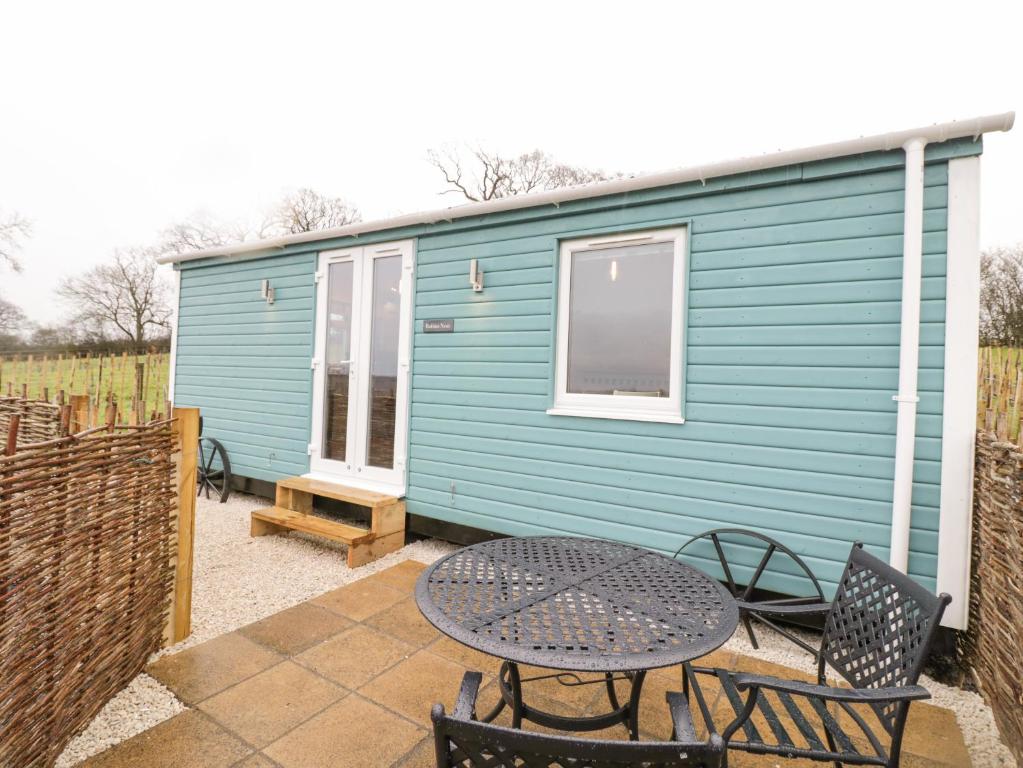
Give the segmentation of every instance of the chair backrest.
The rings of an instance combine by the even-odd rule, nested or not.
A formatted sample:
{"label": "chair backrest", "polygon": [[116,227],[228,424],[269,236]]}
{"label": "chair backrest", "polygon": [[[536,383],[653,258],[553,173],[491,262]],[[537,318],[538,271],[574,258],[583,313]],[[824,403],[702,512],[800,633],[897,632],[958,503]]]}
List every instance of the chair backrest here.
{"label": "chair backrest", "polygon": [[[904,574],[864,550],[859,542],[852,547],[825,624],[819,660],[820,680],[824,681],[825,662],[855,688],[897,687],[916,684],[943,613],[951,598],[948,594],[936,596]],[[873,707],[884,727],[892,734],[906,708],[897,704],[886,704]]]}
{"label": "chair backrest", "polygon": [[447,716],[439,703],[432,711],[438,768],[635,768],[720,768],[726,747],[720,736],[712,734],[707,742],[688,743],[592,740],[540,734]]}

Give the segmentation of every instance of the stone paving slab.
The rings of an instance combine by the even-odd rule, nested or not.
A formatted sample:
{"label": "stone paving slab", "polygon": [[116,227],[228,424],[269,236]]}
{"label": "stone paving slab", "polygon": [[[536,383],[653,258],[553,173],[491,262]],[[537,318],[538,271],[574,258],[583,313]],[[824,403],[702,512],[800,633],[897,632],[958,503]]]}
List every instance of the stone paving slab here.
{"label": "stone paving slab", "polygon": [[[422,768],[435,765],[429,718],[431,705],[440,700],[450,712],[464,672],[472,668],[485,673],[478,710],[487,712],[497,700],[496,660],[444,637],[420,616],[411,597],[415,580],[426,566],[407,560],[398,565],[207,642],[158,660],[147,671],[193,708],[85,762],[87,768],[124,768],[128,766],[203,766],[231,768],[316,768],[323,766]],[[914,768],[969,767],[969,758],[953,712],[924,703],[912,705],[901,764]],[[567,715],[593,714],[607,709],[604,684],[570,687],[548,680],[530,683],[530,700],[543,708]],[[650,671],[641,698],[641,737],[662,740],[670,735],[670,722],[664,700],[665,691],[681,689],[679,669]],[[806,680],[805,674],[722,649],[699,663]],[[729,755],[732,768],[821,765],[734,752]],[[727,703],[713,687],[706,690],[714,713],[726,712]],[[626,738],[623,725],[592,734],[594,738]],[[545,671],[523,667],[523,677]],[[507,709],[496,722],[510,725]],[[623,684],[619,684],[619,698],[626,694]],[[526,729],[543,730],[527,722]]]}

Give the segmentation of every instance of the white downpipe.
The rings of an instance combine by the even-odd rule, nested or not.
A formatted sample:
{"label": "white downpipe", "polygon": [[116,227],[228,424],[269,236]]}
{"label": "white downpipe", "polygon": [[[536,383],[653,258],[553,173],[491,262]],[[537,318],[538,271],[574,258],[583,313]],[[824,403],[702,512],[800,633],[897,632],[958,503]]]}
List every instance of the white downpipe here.
{"label": "white downpipe", "polygon": [[924,137],[910,138],[903,146],[906,155],[905,168],[904,229],[899,372],[899,392],[892,397],[897,403],[897,418],[893,505],[891,527],[890,565],[905,573],[908,565],[911,519],[911,504],[918,395],[918,380],[922,259],[924,174],[924,153],[927,141]]}

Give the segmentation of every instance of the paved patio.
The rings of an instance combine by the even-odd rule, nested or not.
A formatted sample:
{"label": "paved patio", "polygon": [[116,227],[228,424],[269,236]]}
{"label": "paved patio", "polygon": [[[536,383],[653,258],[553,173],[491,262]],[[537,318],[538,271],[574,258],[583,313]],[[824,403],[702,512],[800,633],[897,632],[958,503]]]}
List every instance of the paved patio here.
{"label": "paved patio", "polygon": [[[450,710],[462,676],[468,668],[486,673],[479,709],[485,712],[496,700],[496,660],[466,648],[439,634],[421,617],[412,597],[414,582],[425,566],[408,560],[355,583],[327,593],[255,623],[155,662],[147,669],[191,709],[84,762],[89,768],[166,767],[312,768],[374,766],[434,766],[429,714],[433,702],[441,701]],[[919,702],[911,710],[901,763],[908,768],[970,766],[969,757],[953,712]],[[563,687],[552,681],[530,682],[529,699],[551,711],[579,715],[606,707],[602,686]],[[639,717],[643,738],[666,738],[671,730],[663,697],[667,690],[679,690],[679,671],[675,669],[648,673]],[[703,663],[808,680],[798,671],[721,650]],[[822,764],[731,753],[730,766],[805,766]],[[602,738],[626,738],[623,725],[593,735]],[[722,699],[714,710],[730,706]],[[507,725],[507,710],[498,721]]]}

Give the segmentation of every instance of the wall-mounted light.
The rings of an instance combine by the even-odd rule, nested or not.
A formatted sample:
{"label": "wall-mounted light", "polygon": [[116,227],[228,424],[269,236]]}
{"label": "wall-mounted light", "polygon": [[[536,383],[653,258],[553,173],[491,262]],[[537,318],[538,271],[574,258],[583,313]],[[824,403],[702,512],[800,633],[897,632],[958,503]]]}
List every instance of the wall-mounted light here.
{"label": "wall-mounted light", "polygon": [[618,271],[618,265],[617,260],[612,259],[610,267],[610,278],[612,282],[617,281]]}
{"label": "wall-mounted light", "polygon": [[274,289],[270,284],[269,279],[263,279],[261,283],[261,297],[266,300],[267,304],[273,304],[275,300]]}
{"label": "wall-mounted light", "polygon": [[471,259],[470,264],[470,271],[469,280],[474,292],[482,292],[483,288],[483,270],[479,267],[477,259]]}

